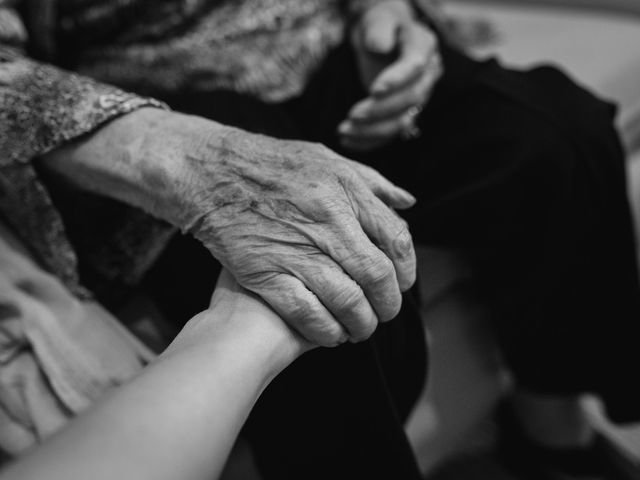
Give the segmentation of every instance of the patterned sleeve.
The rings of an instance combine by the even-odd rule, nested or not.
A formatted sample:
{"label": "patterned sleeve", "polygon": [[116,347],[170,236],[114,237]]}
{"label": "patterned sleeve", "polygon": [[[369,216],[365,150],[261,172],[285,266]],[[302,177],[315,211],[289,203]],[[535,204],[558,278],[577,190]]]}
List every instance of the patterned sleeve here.
{"label": "patterned sleeve", "polygon": [[0,0],[0,213],[4,219],[33,251],[47,269],[54,272],[74,290],[80,290],[77,280],[75,255],[66,238],[61,217],[54,207],[45,185],[40,181],[31,160],[73,139],[90,132],[111,119],[144,106],[165,108],[163,104],[152,99],[143,98],[31,59],[24,54],[28,41],[26,30],[19,16],[16,3],[21,0]]}

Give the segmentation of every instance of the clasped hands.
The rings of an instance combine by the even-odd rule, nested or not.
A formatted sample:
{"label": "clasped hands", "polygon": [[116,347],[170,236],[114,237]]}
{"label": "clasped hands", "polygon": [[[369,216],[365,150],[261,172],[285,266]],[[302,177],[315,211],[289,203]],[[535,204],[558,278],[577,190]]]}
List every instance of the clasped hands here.
{"label": "clasped hands", "polygon": [[[42,164],[77,187],[127,202],[194,235],[226,267],[241,286],[261,297],[297,332],[314,345],[333,346],[349,340],[355,342],[368,338],[380,323],[396,317],[401,305],[401,293],[415,282],[416,260],[412,240],[406,224],[393,210],[412,207],[416,199],[369,167],[344,158],[320,144],[276,139],[225,126],[201,117],[145,107],[110,122],[94,133],[47,154]],[[366,150],[390,141],[403,131],[406,108],[424,104],[440,69],[432,33],[414,20],[408,7],[401,0],[387,0],[367,10],[352,31],[362,77],[372,93],[354,106],[341,130],[346,145]]]}
{"label": "clasped hands", "polygon": [[[411,237],[406,225],[392,210],[411,207],[415,199],[370,168],[343,158],[322,146],[303,142],[281,141],[232,131],[227,134],[222,151],[218,142],[210,143],[216,157],[225,151],[232,152],[228,172],[205,190],[211,193],[199,201],[202,206],[207,205],[207,213],[191,220],[188,227],[232,273],[241,285],[260,296],[299,333],[314,345],[332,346],[347,341],[360,341],[369,337],[380,322],[388,321],[398,314],[401,303],[401,292],[409,288],[415,280],[416,260]],[[352,38],[362,79],[371,95],[354,105],[339,129],[345,146],[365,151],[385,144],[406,132],[416,107],[422,108],[441,73],[441,66],[435,36],[427,27],[415,20],[409,6],[403,0],[387,0],[369,9],[354,26]]]}

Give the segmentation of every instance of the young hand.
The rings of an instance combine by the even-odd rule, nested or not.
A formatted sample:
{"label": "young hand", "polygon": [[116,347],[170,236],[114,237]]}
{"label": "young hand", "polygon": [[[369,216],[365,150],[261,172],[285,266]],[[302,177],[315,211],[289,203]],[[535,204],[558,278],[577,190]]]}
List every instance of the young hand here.
{"label": "young hand", "polygon": [[214,290],[209,307],[189,321],[171,345],[170,350],[182,349],[209,348],[213,345],[218,349],[225,345],[234,348],[239,342],[244,346],[243,351],[233,354],[259,356],[266,359],[262,364],[270,372],[278,373],[304,352],[314,348],[314,345],[306,340],[294,330],[259,297],[240,286],[228,270],[223,269]]}

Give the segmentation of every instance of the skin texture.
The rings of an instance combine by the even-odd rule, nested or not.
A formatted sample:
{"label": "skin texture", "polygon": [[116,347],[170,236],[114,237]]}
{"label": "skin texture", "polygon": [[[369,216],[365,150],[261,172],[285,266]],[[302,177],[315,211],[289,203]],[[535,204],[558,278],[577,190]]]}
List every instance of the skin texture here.
{"label": "skin texture", "polygon": [[390,0],[377,4],[363,13],[351,32],[352,43],[355,49],[362,83],[369,92],[369,96],[354,105],[347,117],[337,128],[343,145],[354,150],[369,150],[387,144],[395,139],[410,127],[413,120],[410,111],[413,106],[421,107],[427,102],[434,85],[441,76],[442,70],[436,37],[428,27],[415,19],[409,5],[404,0]]}
{"label": "skin texture", "polygon": [[276,375],[310,346],[287,327],[277,315],[258,298],[239,287],[227,272],[223,272],[209,308],[191,319],[165,352],[128,384],[118,388],[50,440],[0,473],[1,480],[34,479],[60,480],[77,479],[194,480],[218,478],[240,429],[259,394]]}
{"label": "skin texture", "polygon": [[314,344],[331,347],[347,340],[360,341],[371,335],[379,322],[392,319],[400,309],[401,293],[415,282],[416,261],[411,236],[404,221],[395,214],[392,208],[407,208],[416,201],[410,194],[393,185],[372,169],[346,159],[318,144],[279,140],[224,126],[199,117],[146,108],[118,118],[91,135],[48,154],[42,160],[44,166],[77,187],[115,198],[141,208],[197,237],[233,275],[242,286],[260,296],[297,331]]}

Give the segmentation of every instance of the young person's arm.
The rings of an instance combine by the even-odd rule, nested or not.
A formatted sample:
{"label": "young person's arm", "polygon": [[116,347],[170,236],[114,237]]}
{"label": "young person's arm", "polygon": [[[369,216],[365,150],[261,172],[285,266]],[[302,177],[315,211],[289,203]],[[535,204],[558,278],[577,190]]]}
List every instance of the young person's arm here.
{"label": "young person's arm", "polygon": [[48,442],[12,465],[0,475],[1,480],[30,479],[62,480],[79,479],[191,480],[216,478],[220,473],[241,427],[258,396],[273,378],[308,347],[275,313],[256,297],[241,289],[225,271],[214,294],[210,308],[193,318],[163,354],[130,383],[121,387]]}

